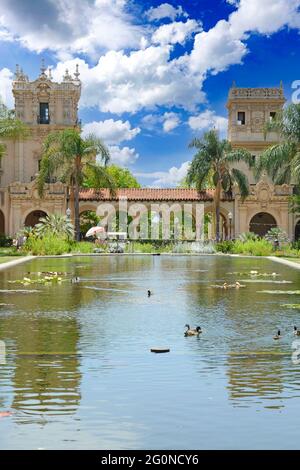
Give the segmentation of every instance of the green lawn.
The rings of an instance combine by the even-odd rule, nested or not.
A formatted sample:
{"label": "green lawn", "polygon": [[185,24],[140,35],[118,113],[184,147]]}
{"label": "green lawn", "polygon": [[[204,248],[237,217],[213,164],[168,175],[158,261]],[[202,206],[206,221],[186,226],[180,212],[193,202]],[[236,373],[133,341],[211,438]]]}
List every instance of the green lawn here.
{"label": "green lawn", "polygon": [[13,247],[0,247],[0,262],[1,264],[6,262],[14,260],[21,256],[23,256],[25,255],[19,252]]}

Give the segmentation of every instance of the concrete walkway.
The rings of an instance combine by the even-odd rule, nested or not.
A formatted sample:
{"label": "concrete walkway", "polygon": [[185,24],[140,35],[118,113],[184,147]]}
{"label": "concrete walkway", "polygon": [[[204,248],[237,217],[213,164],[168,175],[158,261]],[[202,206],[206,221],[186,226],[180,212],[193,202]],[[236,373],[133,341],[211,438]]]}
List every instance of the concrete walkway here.
{"label": "concrete walkway", "polygon": [[294,268],[299,270],[300,268],[300,263],[297,263],[292,261],[277,257],[272,256],[268,256],[270,257],[266,257],[272,261]]}
{"label": "concrete walkway", "polygon": [[34,256],[27,256],[23,257],[18,258],[20,259],[15,259],[11,261],[10,261],[0,264],[0,271],[10,268],[23,263],[31,260],[32,259],[37,258]]}

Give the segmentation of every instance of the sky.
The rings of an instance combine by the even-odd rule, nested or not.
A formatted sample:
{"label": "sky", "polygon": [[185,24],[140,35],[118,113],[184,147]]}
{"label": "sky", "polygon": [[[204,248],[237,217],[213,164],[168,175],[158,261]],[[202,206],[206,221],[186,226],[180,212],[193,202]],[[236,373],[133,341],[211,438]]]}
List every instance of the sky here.
{"label": "sky", "polygon": [[51,69],[55,81],[61,81],[66,68],[73,73],[78,63],[82,82],[82,93],[79,111],[84,135],[93,132],[109,146],[112,162],[130,169],[142,185],[149,187],[175,187],[184,178],[194,151],[188,148],[190,141],[212,127],[217,128],[222,136],[226,137],[227,123],[226,103],[228,92],[233,80],[241,87],[278,87],[282,79],[287,100],[291,100],[293,82],[300,79],[300,0],[191,0],[187,1],[89,0],[0,0],[0,96],[8,106],[13,107],[11,88],[16,63],[20,64],[31,80],[38,77],[42,58]]}

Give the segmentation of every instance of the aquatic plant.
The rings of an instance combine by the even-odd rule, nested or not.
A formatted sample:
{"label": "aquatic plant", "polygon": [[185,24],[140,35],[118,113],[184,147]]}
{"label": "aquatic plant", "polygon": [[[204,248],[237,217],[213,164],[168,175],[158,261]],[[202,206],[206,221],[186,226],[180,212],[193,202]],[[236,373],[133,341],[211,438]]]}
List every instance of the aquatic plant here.
{"label": "aquatic plant", "polygon": [[294,309],[300,309],[300,304],[282,304],[281,306],[285,308]]}

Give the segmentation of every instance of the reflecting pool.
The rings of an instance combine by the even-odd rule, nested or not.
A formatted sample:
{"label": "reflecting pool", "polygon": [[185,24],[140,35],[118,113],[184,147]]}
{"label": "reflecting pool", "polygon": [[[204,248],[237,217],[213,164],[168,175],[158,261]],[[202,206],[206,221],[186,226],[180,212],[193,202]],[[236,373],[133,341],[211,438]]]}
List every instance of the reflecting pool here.
{"label": "reflecting pool", "polygon": [[[300,364],[292,362],[293,325],[300,326],[300,287],[300,272],[265,259],[218,256],[140,256],[127,256],[48,258],[31,261],[0,273],[0,341],[4,341],[6,349],[5,362],[0,358],[0,449],[219,449],[300,448]],[[49,271],[63,272],[61,283],[23,285],[11,282],[27,277],[36,278]],[[185,323],[202,327],[203,333],[198,337],[184,337]],[[222,285],[225,281],[231,284],[238,280],[245,288],[222,289],[211,286]],[[170,347],[170,353],[157,355],[150,352],[150,347]],[[273,337],[279,328],[283,338],[274,342]],[[4,411],[13,412],[10,416],[1,416]],[[146,296],[148,288],[154,293],[151,297]],[[78,275],[79,283],[70,282]]]}

